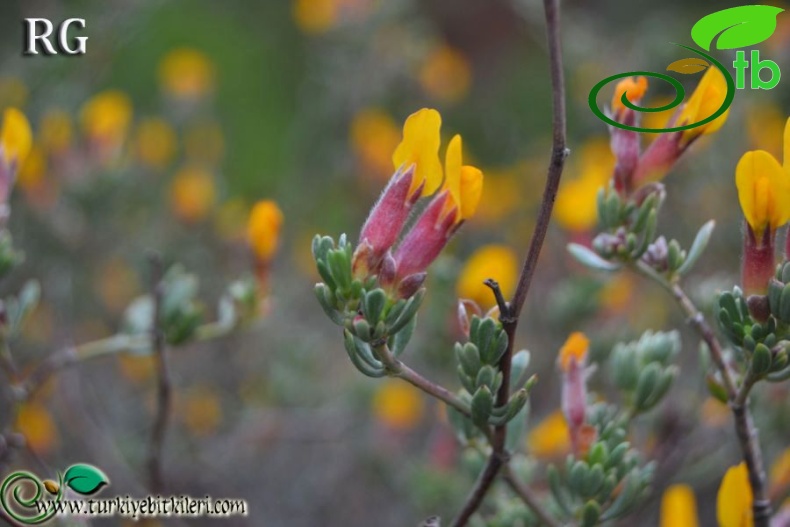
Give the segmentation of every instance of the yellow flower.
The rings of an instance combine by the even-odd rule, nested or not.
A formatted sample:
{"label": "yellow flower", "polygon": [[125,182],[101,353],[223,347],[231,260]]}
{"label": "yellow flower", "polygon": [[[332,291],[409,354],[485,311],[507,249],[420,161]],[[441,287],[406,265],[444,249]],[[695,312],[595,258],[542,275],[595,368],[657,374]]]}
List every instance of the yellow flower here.
{"label": "yellow flower", "polygon": [[772,465],[770,471],[770,481],[771,495],[781,495],[790,484],[790,448],[787,448],[779,455]]}
{"label": "yellow flower", "polygon": [[692,488],[687,485],[677,484],[667,488],[663,494],[661,503],[660,522],[660,527],[698,527],[699,524],[695,497]]}
{"label": "yellow flower", "polygon": [[566,420],[562,412],[557,410],[545,418],[538,424],[531,429],[527,438],[527,444],[529,452],[537,458],[544,459],[556,458],[564,455],[570,451],[570,435]]}
{"label": "yellow flower", "polygon": [[144,355],[122,354],[119,357],[118,366],[123,377],[133,383],[138,384],[144,381],[152,378],[156,369],[155,361],[153,355]]}
{"label": "yellow flower", "polygon": [[294,0],[293,7],[293,16],[296,23],[299,28],[306,33],[311,34],[316,34],[325,32],[333,27],[337,23],[338,17],[338,9],[337,0]]}
{"label": "yellow flower", "polygon": [[584,144],[578,157],[578,161],[573,163],[570,172],[579,174],[576,178],[564,180],[558,193],[554,209],[554,217],[560,225],[573,232],[585,232],[596,226],[597,220],[597,205],[596,196],[601,187],[607,185],[615,165],[615,160],[607,141],[603,139],[594,139]]}
{"label": "yellow flower", "polygon": [[96,95],[87,101],[83,106],[80,113],[80,118],[82,129],[89,138],[101,141],[113,146],[120,145],[125,139],[132,116],[132,105],[128,96],[118,90],[107,90]]}
{"label": "yellow flower", "polygon": [[363,170],[372,172],[382,178],[388,178],[392,171],[392,152],[396,149],[400,139],[400,132],[394,120],[383,110],[375,108],[370,108],[357,112],[352,121],[350,131],[350,141],[353,149],[363,166]]}
{"label": "yellow flower", "polygon": [[137,157],[143,164],[153,168],[165,168],[172,159],[175,153],[177,140],[175,132],[168,122],[160,118],[147,118],[142,120],[137,127],[134,140]]}
{"label": "yellow flower", "polygon": [[191,432],[198,436],[207,436],[214,432],[220,424],[222,419],[222,409],[218,393],[213,388],[206,386],[198,386],[187,393],[184,400],[181,402],[179,415],[182,415],[184,423]]}
{"label": "yellow flower", "polygon": [[627,77],[617,83],[612,100],[612,109],[616,112],[624,111],[627,109],[622,102],[623,93],[627,93],[627,100],[634,103],[642,98],[648,89],[648,81],[644,76],[637,77]]}
{"label": "yellow flower", "polygon": [[[718,110],[724,102],[727,92],[727,82],[723,74],[715,67],[709,67],[706,71],[692,95],[682,109],[676,122],[677,126],[698,122],[710,116]],[[725,123],[729,113],[729,109],[720,116],[707,124],[687,130],[682,131],[681,145],[686,145],[692,140],[701,135],[716,132]]]}
{"label": "yellow flower", "polygon": [[483,187],[483,172],[477,168],[462,165],[462,140],[460,135],[454,135],[447,148],[445,166],[445,173],[446,177],[444,186],[450,193],[451,198],[448,202],[448,207],[456,209],[456,223],[470,218],[474,215],[481,198]]}
{"label": "yellow flower", "polygon": [[27,445],[40,456],[51,452],[58,443],[58,436],[56,426],[49,411],[43,404],[36,402],[28,402],[22,404],[19,409],[16,420],[16,430],[21,433],[25,437]]}
{"label": "yellow flower", "polygon": [[385,425],[396,430],[407,431],[417,426],[424,413],[424,403],[417,390],[400,380],[391,379],[381,382],[372,402],[374,416]]}
{"label": "yellow flower", "polygon": [[500,245],[487,245],[477,249],[466,262],[459,276],[456,288],[458,297],[472,300],[485,309],[493,307],[495,300],[490,289],[482,282],[488,278],[494,278],[499,284],[503,294],[508,298],[513,292],[517,278],[518,268],[517,257],[513,250],[508,247]]}
{"label": "yellow flower", "polygon": [[2,148],[2,156],[6,163],[12,163],[16,162],[18,167],[24,162],[32,147],[32,133],[29,122],[23,113],[15,108],[7,108],[3,114],[2,130],[0,130],[0,148]]}
{"label": "yellow flower", "polygon": [[47,172],[47,158],[42,148],[37,145],[33,145],[29,153],[25,162],[19,171],[18,180],[17,180],[20,187],[27,191],[37,189],[44,180]]}
{"label": "yellow flower", "polygon": [[754,104],[745,111],[746,124],[746,128],[750,143],[753,148],[765,150],[778,158],[782,153],[783,143],[782,138],[786,119],[782,110],[778,105],[772,102]]}
{"label": "yellow flower", "polygon": [[790,220],[790,174],[784,170],[775,158],[765,151],[758,150],[745,153],[741,158],[736,167],[736,183],[740,204],[745,218],[755,235],[756,239],[761,240],[764,229],[769,228],[771,233]]}
{"label": "yellow flower", "polygon": [[58,109],[54,109],[46,112],[43,116],[40,123],[40,140],[41,144],[46,150],[57,153],[65,151],[71,145],[72,135],[72,120],[70,115],[65,111]]}
{"label": "yellow flower", "polygon": [[247,227],[247,239],[249,244],[259,261],[269,261],[274,255],[277,249],[279,242],[279,236],[283,221],[283,214],[275,202],[270,200],[262,200],[255,204],[250,214]]}
{"label": "yellow flower", "polygon": [[137,275],[132,267],[121,258],[115,257],[102,264],[95,278],[94,289],[104,305],[112,312],[120,312],[129,304],[140,291],[140,286]]}
{"label": "yellow flower", "polygon": [[420,83],[425,92],[437,99],[449,102],[456,102],[462,99],[468,92],[471,82],[471,67],[465,56],[459,51],[447,45],[439,45],[429,53],[420,69],[419,76]]}
{"label": "yellow flower", "polygon": [[393,163],[396,169],[402,166],[407,169],[411,164],[415,165],[415,172],[410,191],[410,195],[424,182],[422,195],[429,195],[438,189],[442,182],[442,169],[438,154],[441,141],[440,135],[441,119],[439,112],[433,109],[421,109],[408,117],[404,123],[403,132],[403,138],[396,148],[393,155]]}
{"label": "yellow flower", "polygon": [[619,273],[605,283],[598,294],[599,300],[602,307],[612,312],[620,312],[627,308],[633,298],[634,286],[634,280],[628,275],[623,273]]}
{"label": "yellow flower", "polygon": [[214,89],[214,68],[210,60],[200,51],[189,48],[179,48],[169,52],[162,60],[159,66],[159,78],[164,91],[174,96],[189,99],[200,98]]}
{"label": "yellow flower", "polygon": [[589,348],[589,341],[583,332],[573,332],[568,338],[560,350],[558,359],[561,370],[567,372],[570,366],[571,358],[574,358],[578,363],[582,363],[586,358]]}
{"label": "yellow flower", "polygon": [[170,198],[172,210],[178,218],[185,222],[192,223],[202,220],[209,213],[215,202],[215,189],[213,176],[205,170],[195,167],[185,167],[175,175],[170,189]]}
{"label": "yellow flower", "polygon": [[753,518],[752,514],[753,494],[749,481],[747,468],[744,462],[729,468],[723,478],[717,496],[717,519],[720,527],[753,527]]}

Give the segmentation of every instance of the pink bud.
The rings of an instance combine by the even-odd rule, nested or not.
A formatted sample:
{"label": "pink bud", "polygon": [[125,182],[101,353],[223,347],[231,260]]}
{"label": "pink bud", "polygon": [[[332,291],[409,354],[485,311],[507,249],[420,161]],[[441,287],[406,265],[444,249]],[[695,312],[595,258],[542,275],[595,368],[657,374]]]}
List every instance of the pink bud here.
{"label": "pink bud", "polygon": [[471,317],[474,316],[482,317],[482,311],[478,304],[472,300],[466,299],[458,299],[457,316],[459,327],[463,335],[468,337],[470,331]]}
{"label": "pink bud", "polygon": [[647,149],[640,159],[635,171],[633,179],[634,186],[637,187],[646,182],[660,180],[669,171],[689,145],[681,145],[682,132],[662,133]]}
{"label": "pink bud", "polygon": [[[622,195],[628,195],[633,189],[633,175],[639,161],[640,149],[640,135],[636,132],[610,126],[610,147],[616,159],[613,177],[615,184],[615,189]],[[636,112],[627,108],[616,114],[618,121],[631,127],[637,123]]]}
{"label": "pink bud", "polygon": [[749,224],[745,222],[742,268],[742,284],[745,295],[765,294],[770,280],[774,275],[776,268],[774,241],[775,234],[768,228],[763,229],[762,238],[759,243]]}
{"label": "pink bud", "polygon": [[411,230],[407,234],[396,250],[394,255],[397,271],[397,277],[402,278],[411,275],[425,272],[427,268],[437,257],[459,225],[455,223],[455,214],[453,209],[448,213],[445,209],[447,202],[450,198],[449,192],[444,191],[434,197]]}
{"label": "pink bud", "polygon": [[399,169],[393,176],[373,208],[362,229],[360,236],[360,243],[367,242],[371,247],[369,266],[372,272],[376,272],[381,259],[385,252],[394,245],[408,217],[411,208],[421,194],[422,184],[413,192],[409,193],[414,175],[415,167],[412,165],[405,170]]}
{"label": "pink bud", "polygon": [[395,279],[396,267],[395,261],[392,255],[391,251],[387,251],[383,259],[379,270],[378,277],[380,285],[386,288],[392,285]]}
{"label": "pink bud", "polygon": [[423,272],[413,274],[406,277],[401,280],[398,285],[397,291],[399,298],[409,298],[418,291],[426,279],[427,273]]}

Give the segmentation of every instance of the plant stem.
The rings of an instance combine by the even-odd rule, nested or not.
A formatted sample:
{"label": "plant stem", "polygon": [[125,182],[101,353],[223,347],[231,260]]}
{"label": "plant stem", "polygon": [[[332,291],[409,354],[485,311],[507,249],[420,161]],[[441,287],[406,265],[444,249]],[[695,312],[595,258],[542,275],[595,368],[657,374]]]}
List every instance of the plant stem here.
{"label": "plant stem", "polygon": [[154,305],[151,332],[152,347],[156,363],[157,381],[157,406],[156,415],[150,438],[148,460],[149,481],[151,493],[160,493],[163,487],[162,462],[162,452],[168,424],[172,402],[172,392],[167,357],[167,349],[160,322],[163,297],[164,291],[162,263],[158,255],[151,255],[152,281],[152,293]]}
{"label": "plant stem", "polygon": [[548,514],[548,513],[541,505],[538,499],[530,488],[521,481],[516,475],[509,464],[504,466],[504,476],[505,480],[511,488],[532,511],[544,525],[551,527],[560,527],[560,523]]}
{"label": "plant stem", "polygon": [[[560,34],[560,23],[559,0],[544,0],[553,104],[553,146],[542,199],[535,228],[512,301],[504,306],[500,303],[500,320],[508,337],[508,347],[498,365],[504,379],[497,394],[496,406],[506,405],[510,396],[510,371],[518,320],[529,291],[542,247],[545,240],[565,161],[569,152],[566,146],[566,126],[565,93]],[[502,465],[507,463],[509,456],[505,448],[506,424],[494,428],[491,444],[492,450],[487,463],[457,517],[451,524],[455,527],[463,527],[479,507],[490,489]]]}
{"label": "plant stem", "polygon": [[669,291],[689,318],[689,324],[698,332],[708,348],[710,356],[720,373],[728,399],[730,408],[733,414],[737,438],[746,464],[753,495],[753,518],[755,527],[769,527],[772,510],[766,487],[766,478],[759,441],[758,431],[754,424],[748,405],[748,395],[755,381],[748,373],[738,389],[733,374],[724,357],[722,346],[704,316],[677,282],[669,282],[643,262],[638,260],[636,267],[642,274],[652,279]]}

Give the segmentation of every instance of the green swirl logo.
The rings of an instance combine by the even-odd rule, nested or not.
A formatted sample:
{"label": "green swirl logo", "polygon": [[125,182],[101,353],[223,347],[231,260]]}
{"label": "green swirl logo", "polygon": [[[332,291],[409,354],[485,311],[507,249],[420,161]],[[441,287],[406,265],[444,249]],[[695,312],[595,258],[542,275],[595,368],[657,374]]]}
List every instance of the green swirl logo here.
{"label": "green swirl logo", "polygon": [[70,466],[63,474],[57,473],[57,481],[49,480],[42,480],[33,473],[26,471],[18,471],[10,474],[5,478],[0,486],[0,506],[9,517],[22,524],[29,525],[41,524],[50,520],[57,514],[58,509],[55,505],[63,500],[64,490],[67,487],[79,494],[86,495],[94,494],[101,488],[109,483],[109,478],[99,469],[89,464],[76,464]]}
{"label": "green swirl logo", "polygon": [[[680,81],[667,74],[647,71],[631,71],[610,76],[597,83],[590,91],[588,102],[593,113],[600,119],[611,126],[635,132],[666,133],[688,130],[710,123],[725,113],[735,99],[736,81],[728,70],[718,61],[707,53],[682,44],[674,44],[695,54],[700,58],[679,59],[668,66],[666,70],[684,74],[691,74],[703,71],[709,67],[715,67],[722,73],[727,84],[726,96],[718,109],[710,115],[696,122],[665,128],[651,128],[632,126],[617,122],[600,109],[597,102],[599,92],[609,83],[625,77],[640,76],[655,78],[667,82],[674,88],[675,96],[670,103],[657,107],[641,107],[627,99],[627,92],[622,94],[620,101],[626,107],[636,112],[645,113],[661,112],[675,108],[684,103],[685,91]],[[702,18],[691,29],[692,41],[708,52],[716,39],[716,49],[732,49],[752,46],[769,38],[776,30],[776,18],[782,9],[771,6],[747,5],[718,11]],[[779,79],[779,68],[771,60],[759,61],[759,52],[752,52],[752,63],[746,61],[744,52],[739,50],[734,64],[738,75],[737,89],[745,88],[745,70],[751,67],[752,88],[769,89],[775,86]],[[772,80],[766,83],[760,79],[759,70],[770,67],[772,74]]]}

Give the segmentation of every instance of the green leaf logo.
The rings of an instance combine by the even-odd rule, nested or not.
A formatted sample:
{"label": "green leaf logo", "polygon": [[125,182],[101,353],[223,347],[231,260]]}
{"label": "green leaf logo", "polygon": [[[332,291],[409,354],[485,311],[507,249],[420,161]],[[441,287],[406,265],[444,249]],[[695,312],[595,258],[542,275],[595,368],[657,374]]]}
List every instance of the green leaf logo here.
{"label": "green leaf logo", "polygon": [[704,70],[710,66],[710,63],[700,58],[687,58],[678,60],[672,63],[667,67],[667,71],[672,71],[683,74],[693,74]]}
{"label": "green leaf logo", "polygon": [[746,5],[722,10],[703,17],[692,27],[691,36],[695,43],[709,52],[714,39],[719,36],[715,46],[719,49],[733,49],[751,46],[762,42],[770,37],[776,29],[776,18],[783,9],[771,6],[757,5]]}
{"label": "green leaf logo", "polygon": [[108,477],[99,469],[87,464],[76,464],[69,467],[66,471],[63,477],[64,484],[76,492],[85,495],[90,495],[96,492],[103,486],[110,483]]}

